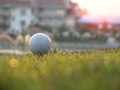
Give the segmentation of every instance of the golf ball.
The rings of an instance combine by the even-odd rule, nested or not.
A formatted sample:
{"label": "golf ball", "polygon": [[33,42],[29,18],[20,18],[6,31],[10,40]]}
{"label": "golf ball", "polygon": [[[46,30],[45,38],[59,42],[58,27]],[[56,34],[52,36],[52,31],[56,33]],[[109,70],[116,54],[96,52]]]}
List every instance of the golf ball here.
{"label": "golf ball", "polygon": [[31,37],[29,40],[29,41],[28,45],[31,52],[35,54],[44,54],[48,52],[50,50],[51,46],[51,40],[48,35],[47,35],[43,33],[37,33],[32,36]]}

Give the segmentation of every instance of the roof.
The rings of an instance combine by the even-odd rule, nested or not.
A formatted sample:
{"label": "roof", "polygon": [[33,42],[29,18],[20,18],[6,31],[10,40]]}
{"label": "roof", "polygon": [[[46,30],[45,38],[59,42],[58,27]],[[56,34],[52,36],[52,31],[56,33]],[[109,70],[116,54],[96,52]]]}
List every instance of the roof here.
{"label": "roof", "polygon": [[56,8],[67,8],[69,6],[67,4],[70,2],[66,2],[70,0],[33,0],[35,1],[34,6],[38,7],[36,8],[42,8],[40,7],[45,8],[53,7]]}
{"label": "roof", "polygon": [[26,6],[31,6],[31,4],[30,0],[0,0],[0,6],[5,5],[12,5],[19,6],[23,6],[28,7]]}
{"label": "roof", "polygon": [[11,5],[20,6],[24,6],[26,7],[29,6],[27,7],[31,6],[37,8],[53,8],[51,7],[56,8],[70,8],[70,0],[0,0],[0,6],[5,5]]}

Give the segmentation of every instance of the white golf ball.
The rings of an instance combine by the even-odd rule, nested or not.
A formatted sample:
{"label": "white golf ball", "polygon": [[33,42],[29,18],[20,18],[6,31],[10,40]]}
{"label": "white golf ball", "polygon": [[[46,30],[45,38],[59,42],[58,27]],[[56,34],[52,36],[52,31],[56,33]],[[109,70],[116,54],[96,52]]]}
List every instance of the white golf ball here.
{"label": "white golf ball", "polygon": [[51,39],[49,38],[50,37],[43,33],[37,33],[33,35],[30,39],[28,45],[31,52],[35,54],[44,54],[48,52],[50,50],[51,46]]}

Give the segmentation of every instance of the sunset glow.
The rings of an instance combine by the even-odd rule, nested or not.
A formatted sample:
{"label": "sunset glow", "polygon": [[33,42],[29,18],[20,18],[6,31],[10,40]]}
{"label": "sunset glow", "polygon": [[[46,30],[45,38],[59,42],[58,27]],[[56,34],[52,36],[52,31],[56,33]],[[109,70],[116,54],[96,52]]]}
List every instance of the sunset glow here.
{"label": "sunset glow", "polygon": [[107,15],[120,15],[120,0],[72,0],[73,2],[77,2],[79,4],[80,8],[85,9],[90,13],[92,14]]}

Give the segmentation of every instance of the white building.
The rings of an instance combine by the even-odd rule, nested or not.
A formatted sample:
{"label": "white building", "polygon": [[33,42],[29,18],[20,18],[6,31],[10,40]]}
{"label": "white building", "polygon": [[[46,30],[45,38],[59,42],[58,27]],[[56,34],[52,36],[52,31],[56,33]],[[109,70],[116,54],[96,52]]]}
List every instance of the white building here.
{"label": "white building", "polygon": [[[75,26],[75,19],[74,15],[70,14],[72,8],[69,0],[0,0],[0,23],[2,23],[6,20],[5,24],[9,25],[8,26],[7,30],[11,33],[14,34],[18,34],[24,32],[21,30],[23,30],[30,26],[31,25],[35,24],[44,25],[49,25],[53,27],[59,27],[59,26],[64,24],[71,28]],[[3,30],[7,28],[2,28]],[[6,16],[6,12],[8,13]],[[8,11],[5,10],[9,9],[8,10]],[[2,26],[6,27],[3,25],[2,25]],[[0,27],[1,29],[1,25]]]}
{"label": "white building", "polygon": [[[8,25],[8,26],[7,30],[11,33],[13,34],[17,34],[22,33],[22,29],[23,30],[29,26],[33,23],[32,7],[30,0],[0,0],[0,13],[1,11],[0,16],[0,23],[3,23],[3,21],[6,21],[4,24]],[[3,28],[2,29],[3,25],[0,27],[2,30],[3,31],[5,29],[7,28]]]}
{"label": "white building", "polygon": [[13,7],[11,10],[11,18],[10,22],[11,26],[10,24],[10,30],[12,30],[12,32],[16,33],[15,34],[23,32],[21,31],[23,30],[32,24],[33,20],[32,9],[29,7],[20,7],[16,6],[18,7]]}

